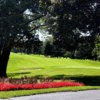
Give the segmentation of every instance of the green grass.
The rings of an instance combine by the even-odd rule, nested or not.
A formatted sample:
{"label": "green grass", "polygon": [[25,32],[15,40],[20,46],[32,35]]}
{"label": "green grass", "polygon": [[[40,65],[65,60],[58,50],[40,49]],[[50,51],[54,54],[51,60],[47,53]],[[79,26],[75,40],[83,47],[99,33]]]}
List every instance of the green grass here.
{"label": "green grass", "polygon": [[42,55],[33,55],[19,54],[11,53],[10,58],[8,65],[7,73],[9,77],[18,78],[24,76],[40,76],[38,75],[50,76],[55,79],[65,78],[67,79],[71,79],[76,81],[85,83],[88,86],[78,87],[68,87],[56,88],[46,89],[30,90],[26,90],[8,91],[0,92],[0,98],[9,98],[19,96],[23,96],[36,94],[45,93],[55,92],[68,91],[77,91],[81,90],[96,89],[100,89],[100,63],[99,61],[87,60],[82,60],[66,58],[52,58],[46,57]]}
{"label": "green grass", "polygon": [[5,99],[13,97],[23,96],[32,95],[46,93],[56,92],[60,92],[63,91],[61,92],[74,91],[87,90],[96,89],[100,89],[100,86],[94,86],[96,87],[88,86],[84,86],[82,87],[69,87],[55,88],[44,89],[32,90],[21,90],[15,91],[11,91],[7,92],[9,91],[4,92],[0,92],[0,97],[1,99]]}
{"label": "green grass", "polygon": [[29,76],[42,75],[50,75],[48,76],[57,75],[63,75],[61,74],[68,75],[88,75],[99,76],[100,74],[100,62],[96,61],[88,60],[69,59],[70,58],[50,58],[40,55],[33,55],[19,54],[11,53],[10,60],[9,59],[8,69],[7,71],[8,75],[12,76],[13,77],[20,77],[25,75]]}

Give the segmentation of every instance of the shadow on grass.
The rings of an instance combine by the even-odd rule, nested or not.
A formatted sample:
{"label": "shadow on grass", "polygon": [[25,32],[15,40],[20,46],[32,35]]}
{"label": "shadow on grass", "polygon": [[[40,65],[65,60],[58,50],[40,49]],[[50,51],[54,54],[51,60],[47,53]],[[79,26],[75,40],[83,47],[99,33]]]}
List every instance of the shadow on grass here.
{"label": "shadow on grass", "polygon": [[81,82],[85,84],[85,85],[94,86],[100,86],[100,76],[91,76],[77,75],[65,75],[64,74],[60,75],[48,76],[44,75],[46,76],[43,75],[39,75],[33,76],[38,79],[44,78],[48,78],[48,77],[55,80],[73,80],[77,82]]}
{"label": "shadow on grass", "polygon": [[59,79],[70,80],[74,80],[75,81],[84,83],[85,85],[94,86],[100,86],[100,76],[90,76],[78,75],[70,76],[72,75],[67,76],[69,75],[53,75],[55,76],[50,76],[54,79]]}
{"label": "shadow on grass", "polygon": [[[51,76],[45,75],[40,75],[32,76],[37,79],[48,78],[48,77],[54,80],[73,80],[77,82],[81,82],[85,84],[85,85],[94,86],[100,86],[100,76],[92,76],[78,75],[66,75],[63,74],[59,75],[55,75]],[[20,72],[16,73],[8,73],[9,78],[10,77],[13,77],[18,76],[16,77],[21,76],[29,76],[27,75],[31,73],[29,72]]]}
{"label": "shadow on grass", "polygon": [[8,77],[21,76],[28,76],[26,75],[30,74],[30,72],[19,72],[15,73],[8,73]]}

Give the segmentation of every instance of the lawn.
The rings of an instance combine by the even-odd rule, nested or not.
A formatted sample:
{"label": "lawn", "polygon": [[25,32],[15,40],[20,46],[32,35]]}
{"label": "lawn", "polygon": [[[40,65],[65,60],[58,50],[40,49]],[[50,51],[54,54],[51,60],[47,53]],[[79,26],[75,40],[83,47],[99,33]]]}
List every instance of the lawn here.
{"label": "lawn", "polygon": [[96,61],[88,60],[82,60],[66,58],[54,58],[46,57],[42,55],[35,55],[19,54],[11,53],[10,60],[9,60],[7,72],[9,76],[14,77],[20,77],[25,75],[29,76],[42,75],[46,75],[44,76],[49,75],[49,76],[60,75],[75,75],[73,76],[77,75],[80,76],[84,75],[93,76],[99,76],[100,74],[100,62]]}
{"label": "lawn", "polygon": [[18,78],[24,76],[43,76],[48,76],[58,80],[63,78],[69,80],[74,80],[80,82],[82,82],[86,84],[86,86],[80,87],[71,87],[53,88],[46,89],[28,90],[24,90],[8,91],[0,92],[0,98],[8,98],[17,96],[30,95],[43,93],[67,91],[76,91],[80,90],[95,89],[100,89],[100,63],[99,61],[87,60],[82,60],[66,58],[54,58],[46,57],[42,55],[35,55],[19,54],[11,53],[10,58],[8,65],[7,73],[9,77]]}
{"label": "lawn", "polygon": [[95,87],[89,86],[85,86],[83,87],[68,87],[54,88],[45,89],[31,90],[21,90],[15,91],[11,91],[7,92],[9,91],[1,92],[0,93],[0,98],[5,99],[13,97],[23,96],[32,95],[46,93],[60,92],[62,91],[63,92],[73,91],[86,90],[96,89],[100,89],[100,87],[96,86]]}

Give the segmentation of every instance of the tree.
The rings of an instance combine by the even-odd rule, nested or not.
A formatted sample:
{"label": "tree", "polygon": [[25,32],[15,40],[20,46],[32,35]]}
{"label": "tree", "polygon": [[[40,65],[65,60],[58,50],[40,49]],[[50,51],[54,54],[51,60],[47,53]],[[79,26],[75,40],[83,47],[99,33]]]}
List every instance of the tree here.
{"label": "tree", "polygon": [[47,41],[45,46],[44,55],[47,56],[51,56],[53,51],[52,52],[53,47],[52,44],[48,41]]}
{"label": "tree", "polygon": [[[38,24],[37,25],[37,21],[44,17],[46,15],[46,11],[44,9],[46,6],[46,1],[44,0],[0,0],[0,77],[7,77],[6,71],[7,69],[7,65],[9,58],[10,52],[14,45],[18,44],[19,43],[24,43],[23,45],[29,41],[33,42],[34,34],[36,29],[41,27],[44,25]],[[34,25],[35,26],[31,26],[32,22]]]}
{"label": "tree", "polygon": [[[57,47],[66,49],[68,51],[74,51],[74,53],[77,49],[82,51],[83,52],[87,54],[80,53],[84,55],[80,57],[83,58],[86,56],[88,56],[85,58],[90,58],[90,54],[92,57],[92,52],[95,45],[94,43],[95,39],[95,35],[99,33],[97,32],[100,32],[100,13],[100,2],[97,0],[53,0],[53,4],[52,7],[50,7],[51,20],[48,22],[52,22],[50,26],[50,31],[52,31],[54,35],[54,44],[58,46]],[[85,50],[89,48],[86,47],[92,47],[88,49],[90,50]],[[84,43],[85,45],[83,49],[83,47]],[[82,49],[78,49],[81,48],[82,46]]]}
{"label": "tree", "polygon": [[95,40],[95,48],[94,48],[92,53],[95,60],[100,60],[100,34],[97,34]]}

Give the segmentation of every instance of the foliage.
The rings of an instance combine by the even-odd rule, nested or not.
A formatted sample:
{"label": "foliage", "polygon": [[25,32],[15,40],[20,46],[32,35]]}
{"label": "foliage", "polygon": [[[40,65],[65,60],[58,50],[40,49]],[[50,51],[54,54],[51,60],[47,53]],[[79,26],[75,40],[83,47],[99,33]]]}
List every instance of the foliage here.
{"label": "foliage", "polygon": [[44,54],[44,55],[48,56],[52,55],[53,49],[53,47],[51,43],[49,42],[47,42],[45,47]]}
{"label": "foliage", "polygon": [[15,47],[28,48],[32,48],[33,42],[34,44],[34,39],[35,35],[34,34],[36,29],[43,26],[41,23],[39,23],[40,18],[43,18],[46,14],[45,10],[43,10],[46,6],[46,1],[44,0],[3,0],[5,1],[0,0],[0,77],[7,77],[6,73],[7,65],[9,58],[10,53],[12,48],[15,46]]}
{"label": "foliage", "polygon": [[58,48],[62,48],[67,50],[65,51],[74,51],[75,53],[73,57],[77,58],[86,59],[93,59],[92,52],[94,48],[95,39],[95,35],[99,33],[100,31],[99,27],[100,23],[97,23],[100,21],[99,17],[100,2],[96,0],[83,0],[85,1],[79,0],[53,0],[53,4],[50,8],[50,12],[51,16],[48,20],[48,24],[50,28],[50,30],[49,31],[53,33],[54,37],[54,46],[59,50]]}
{"label": "foliage", "polygon": [[97,35],[95,41],[95,48],[93,50],[93,52],[92,52],[95,59],[100,60],[100,35]]}
{"label": "foliage", "polygon": [[64,55],[64,57],[74,58],[74,51],[66,51]]}
{"label": "foliage", "polygon": [[[41,43],[39,40],[35,42],[35,39],[37,30],[43,30],[46,32],[50,32],[48,33],[53,34],[54,40],[52,49],[53,48],[52,52],[48,52],[51,47],[47,45],[45,50],[46,50],[45,54],[47,54],[52,55],[57,57],[60,56],[66,56],[64,55],[67,51],[70,52],[74,52],[73,56],[69,55],[66,57],[71,56],[72,58],[89,59],[99,59],[99,55],[98,52],[99,52],[96,41],[96,35],[100,33],[100,2],[97,0],[68,0],[0,0],[0,77],[7,77],[6,73],[9,57],[12,47],[19,48],[27,50],[24,52],[30,53],[31,51],[35,53],[39,53],[44,50],[40,50],[41,48]],[[97,56],[92,56],[95,55]]]}

